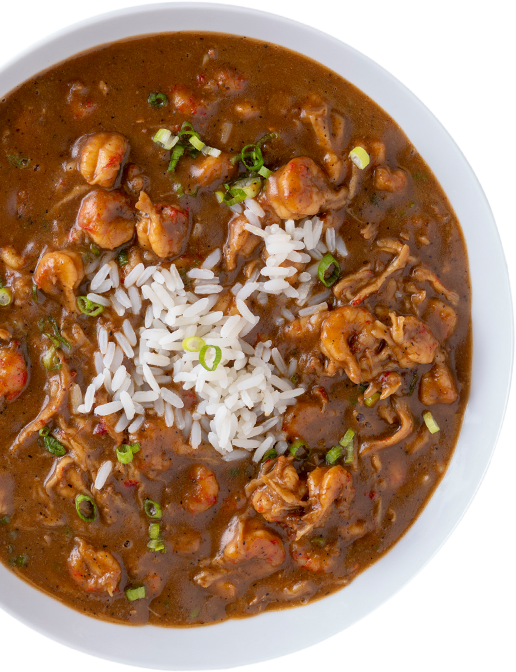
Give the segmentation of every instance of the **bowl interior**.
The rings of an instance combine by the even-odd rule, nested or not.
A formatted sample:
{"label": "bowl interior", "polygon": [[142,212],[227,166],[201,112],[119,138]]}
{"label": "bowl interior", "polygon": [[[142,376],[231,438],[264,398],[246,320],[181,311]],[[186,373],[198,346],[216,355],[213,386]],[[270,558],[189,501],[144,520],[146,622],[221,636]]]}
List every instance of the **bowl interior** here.
{"label": "bowl interior", "polygon": [[[473,292],[472,314],[474,350],[471,393],[460,438],[447,474],[417,522],[391,551],[344,590],[308,606],[200,628],[164,629],[153,627],[131,628],[97,621],[77,613],[36,590],[0,566],[0,606],[30,626],[60,642],[100,657],[149,668],[187,670],[224,668],[258,662],[310,646],[350,626],[394,594],[423,567],[449,535],[466,510],[481,481],[490,460],[503,419],[511,377],[513,346],[512,307],[506,262],[491,211],[480,186],[463,155],[442,126],[415,96],[382,68],[347,45],[309,27],[272,15],[242,8],[189,2],[131,8],[84,21],[37,44],[0,69],[0,93],[6,93],[34,74],[77,53],[100,44],[140,34],[181,30],[196,30],[232,33],[274,42],[311,57],[342,75],[371,97],[398,122],[441,183],[462,224],[468,248]],[[493,322],[498,325],[495,348],[490,326]],[[280,630],[281,637],[270,636]]]}

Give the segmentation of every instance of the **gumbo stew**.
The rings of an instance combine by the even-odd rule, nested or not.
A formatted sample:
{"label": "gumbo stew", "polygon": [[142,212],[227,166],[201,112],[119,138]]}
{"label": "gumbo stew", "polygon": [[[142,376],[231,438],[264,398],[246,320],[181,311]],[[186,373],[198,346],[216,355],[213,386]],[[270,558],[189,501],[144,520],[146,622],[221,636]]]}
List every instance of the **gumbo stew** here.
{"label": "gumbo stew", "polygon": [[444,474],[459,433],[468,393],[471,354],[470,291],[466,250],[459,223],[433,174],[395,122],[360,91],[318,63],[274,45],[223,34],[170,33],[122,41],[81,54],[27,81],[1,101],[0,362],[0,559],[21,577],[72,607],[93,616],[127,624],[198,625],[304,603],[340,589],[386,552],[414,522]]}

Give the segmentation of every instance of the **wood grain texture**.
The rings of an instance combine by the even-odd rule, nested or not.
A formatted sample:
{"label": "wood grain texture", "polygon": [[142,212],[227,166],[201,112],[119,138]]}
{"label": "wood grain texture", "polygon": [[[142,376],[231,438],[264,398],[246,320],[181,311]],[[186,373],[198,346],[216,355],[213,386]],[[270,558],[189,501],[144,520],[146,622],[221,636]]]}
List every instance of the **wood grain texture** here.
{"label": "wood grain texture", "polygon": [[[516,2],[512,0],[304,0],[240,0],[300,16],[342,34],[382,59],[419,90],[449,124],[472,158],[488,188],[504,228],[513,262],[516,254],[516,152]],[[347,637],[301,658],[263,669],[272,672],[512,672],[516,669],[516,499],[513,488],[516,482],[515,419],[513,414],[498,463],[483,495],[467,524],[445,555],[413,589],[383,614]],[[131,0],[0,0],[0,56],[1,60],[37,38],[72,21],[113,8],[136,3]],[[96,663],[54,647],[0,616],[0,672],[123,672],[118,668]]]}

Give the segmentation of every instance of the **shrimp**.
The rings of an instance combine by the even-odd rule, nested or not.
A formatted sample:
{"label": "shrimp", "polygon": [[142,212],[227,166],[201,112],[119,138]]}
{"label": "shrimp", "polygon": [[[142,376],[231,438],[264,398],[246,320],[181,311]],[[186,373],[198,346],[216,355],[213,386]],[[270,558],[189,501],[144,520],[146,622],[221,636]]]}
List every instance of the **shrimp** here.
{"label": "shrimp", "polygon": [[328,104],[317,96],[312,96],[308,104],[302,109],[301,118],[307,118],[311,124],[320,147],[325,152],[323,163],[331,181],[335,184],[341,183],[347,170],[347,164],[343,157],[345,123],[343,117],[334,111],[330,112]]}
{"label": "shrimp", "polygon": [[77,226],[86,232],[96,245],[104,249],[112,250],[129,241],[133,238],[135,228],[134,219],[134,213],[126,196],[119,192],[109,192],[96,190],[89,193],[82,201],[77,217]]}
{"label": "shrimp", "polygon": [[195,160],[190,166],[189,173],[194,183],[195,187],[202,187],[206,188],[215,183],[216,187],[222,181],[227,182],[231,180],[238,171],[238,165],[231,162],[232,155],[226,152],[222,152],[218,157],[208,156],[204,156]]}
{"label": "shrimp", "polygon": [[[355,296],[351,300],[351,304],[354,306],[361,304],[368,296],[379,291],[386,279],[395,272],[404,269],[409,260],[410,252],[409,246],[393,239],[383,239],[377,241],[377,244],[382,250],[396,253],[396,255],[391,261],[385,270],[377,276],[368,284],[361,288]],[[334,290],[337,296],[341,283],[339,283]]]}
{"label": "shrimp", "polygon": [[386,191],[392,193],[400,191],[404,189],[407,183],[407,177],[405,171],[399,169],[393,170],[384,166],[380,166],[375,169],[374,178],[374,185],[377,190]]}
{"label": "shrimp", "polygon": [[96,549],[82,538],[75,537],[76,543],[67,561],[69,571],[73,580],[86,592],[107,592],[111,597],[117,587],[121,575],[121,569],[119,563],[110,552]]}
{"label": "shrimp", "polygon": [[364,392],[364,398],[368,398],[377,392],[381,390],[380,398],[382,400],[394,394],[401,385],[402,381],[400,374],[395,372],[390,371],[382,373],[369,383],[368,387]]}
{"label": "shrimp", "polygon": [[190,468],[188,476],[193,485],[188,487],[182,498],[182,504],[185,509],[191,513],[195,514],[204,512],[213,506],[217,501],[219,490],[219,486],[213,471],[201,463]]}
{"label": "shrimp", "polygon": [[34,282],[40,290],[51,296],[72,313],[77,312],[75,291],[84,278],[84,266],[80,255],[74,251],[64,250],[46,253],[40,260],[34,274]]}
{"label": "shrimp", "polygon": [[291,547],[291,556],[296,563],[305,569],[314,573],[326,573],[332,571],[339,555],[340,551],[335,544],[325,543],[323,537],[317,537],[312,540],[295,541]]}
{"label": "shrimp", "polygon": [[0,248],[0,260],[5,264],[7,268],[18,271],[22,269],[25,265],[27,260],[24,256],[18,254],[15,248],[11,245],[7,245],[7,246]]}
{"label": "shrimp", "polygon": [[342,367],[352,382],[359,384],[363,381],[363,375],[359,361],[361,357],[376,349],[381,341],[372,332],[377,324],[383,327],[367,309],[353,306],[345,306],[332,311],[323,323],[321,334],[321,351],[333,361]]}
{"label": "shrimp", "polygon": [[340,465],[329,467],[318,467],[309,474],[307,481],[309,495],[307,512],[302,517],[297,529],[296,541],[309,532],[315,527],[321,526],[328,515],[333,504],[339,499],[348,509],[355,492],[352,486],[352,478],[349,472]]}
{"label": "shrimp", "polygon": [[435,291],[443,296],[454,306],[458,305],[460,297],[455,291],[447,289],[434,272],[429,269],[422,266],[418,266],[412,270],[411,276],[417,281],[422,282],[426,281],[430,283]]}
{"label": "shrimp", "polygon": [[427,406],[438,404],[450,404],[456,401],[458,397],[457,387],[452,372],[444,361],[445,357],[444,353],[440,352],[436,358],[436,362],[433,367],[422,376],[419,388],[419,398],[421,402]]}
{"label": "shrimp", "polygon": [[189,225],[187,213],[179,207],[164,205],[154,205],[146,193],[142,191],[135,207],[142,213],[137,224],[137,230],[139,245],[145,249],[153,251],[158,257],[163,258],[171,257],[180,253],[187,238]]}
{"label": "shrimp", "polygon": [[296,510],[303,509],[308,505],[300,499],[307,493],[306,483],[301,482],[296,470],[292,464],[293,458],[287,458],[281,456],[276,460],[269,460],[262,466],[259,476],[248,484],[245,489],[246,494],[255,510],[263,516],[268,522],[287,522],[291,513]]}
{"label": "shrimp", "polygon": [[262,525],[257,518],[243,520],[237,519],[235,524],[228,529],[233,530],[233,535],[225,545],[222,551],[222,558],[227,563],[234,564],[252,561],[274,568],[278,567],[284,562],[286,555],[281,539],[274,531]]}
{"label": "shrimp", "polygon": [[394,313],[390,313],[392,324],[391,331],[393,342],[391,346],[394,355],[402,368],[410,368],[417,364],[428,364],[433,362],[439,343],[426,324],[419,319],[413,316],[399,316]]}
{"label": "shrimp", "polygon": [[79,164],[79,171],[89,185],[97,185],[108,189],[113,187],[118,178],[129,151],[129,145],[127,139],[119,133],[109,133],[103,132],[89,135],[79,141],[81,145]]}
{"label": "shrimp", "polygon": [[237,257],[240,255],[247,259],[262,240],[259,236],[254,235],[245,229],[245,225],[249,222],[243,214],[232,219],[229,224],[228,233],[228,237],[223,249],[224,261],[224,265],[227,272],[236,269]]}
{"label": "shrimp", "polygon": [[28,381],[28,371],[24,356],[17,341],[13,341],[9,346],[0,348],[0,398],[4,397],[7,402],[13,401],[22,393],[26,386]]}
{"label": "shrimp", "polygon": [[348,202],[348,191],[345,186],[335,191],[329,186],[327,177],[318,165],[311,159],[307,157],[297,157],[276,171],[268,178],[265,193],[267,199],[277,215],[283,219],[301,219],[306,216],[310,216],[327,209],[337,209],[343,207]]}
{"label": "shrimp", "polygon": [[387,447],[392,446],[407,438],[412,432],[414,428],[414,420],[407,402],[396,397],[392,397],[392,404],[400,423],[399,427],[395,431],[394,433],[384,437],[365,439],[360,446],[360,455],[362,456],[372,451],[377,451]]}

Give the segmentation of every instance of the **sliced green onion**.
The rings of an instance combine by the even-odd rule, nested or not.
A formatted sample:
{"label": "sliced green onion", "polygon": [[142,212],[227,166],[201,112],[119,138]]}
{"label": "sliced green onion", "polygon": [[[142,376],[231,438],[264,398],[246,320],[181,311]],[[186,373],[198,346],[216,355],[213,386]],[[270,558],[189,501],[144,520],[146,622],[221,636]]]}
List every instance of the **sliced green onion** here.
{"label": "sliced green onion", "polygon": [[43,364],[46,369],[50,371],[57,371],[62,368],[62,364],[60,359],[56,353],[56,348],[53,344],[50,349],[46,352],[42,359]]}
{"label": "sliced green onion", "polygon": [[[80,494],[76,496],[75,503],[77,513],[82,520],[89,523],[94,522],[97,518],[97,507],[95,502],[92,498],[87,495]],[[90,516],[84,515],[81,510],[81,506],[85,501],[92,507],[92,512]]]}
{"label": "sliced green onion", "polygon": [[339,441],[339,444],[345,448],[346,447],[352,443],[355,435],[355,432],[351,429],[347,429],[347,430],[343,436]]}
{"label": "sliced green onion", "polygon": [[140,442],[136,442],[132,444],[121,444],[116,450],[117,458],[120,463],[127,464],[131,462],[135,453],[139,452],[140,448]]}
{"label": "sliced green onion", "polygon": [[160,523],[151,523],[149,527],[149,536],[151,540],[158,539],[160,538]]}
{"label": "sliced green onion", "polygon": [[263,166],[258,170],[258,174],[265,178],[267,178],[271,175],[273,171],[269,170],[267,167]]}
{"label": "sliced green onion", "polygon": [[101,251],[99,247],[93,243],[90,246],[90,250],[96,257],[100,256]]}
{"label": "sliced green onion", "polygon": [[25,554],[23,554],[9,561],[10,566],[14,566],[21,567],[26,566],[29,560],[29,556]]}
{"label": "sliced green onion", "polygon": [[140,586],[142,587],[132,588],[126,589],[125,592],[126,596],[129,601],[135,601],[140,599],[144,599],[146,595],[146,590],[144,586]]}
{"label": "sliced green onion", "polygon": [[34,303],[38,304],[39,303],[38,294],[38,288],[36,284],[34,283],[32,287],[32,296]]}
{"label": "sliced green onion", "polygon": [[129,262],[128,254],[126,249],[121,249],[117,254],[117,262],[119,266],[121,268],[128,264]]}
{"label": "sliced green onion", "polygon": [[430,411],[425,411],[423,414],[423,418],[426,425],[429,431],[433,434],[439,432],[440,428],[434,418]]}
{"label": "sliced green onion", "polygon": [[176,167],[179,160],[185,152],[185,147],[180,144],[176,144],[173,148],[170,162],[168,168],[168,172],[174,172]]}
{"label": "sliced green onion", "polygon": [[[319,263],[317,274],[319,279],[326,287],[330,287],[338,280],[340,273],[340,266],[336,259],[329,253],[326,253]],[[333,267],[331,274],[327,278],[327,271]]]}
{"label": "sliced green onion", "polygon": [[369,408],[373,407],[380,398],[381,394],[377,392],[370,396],[371,397],[364,398],[364,404]]}
{"label": "sliced green onion", "polygon": [[[208,345],[203,346],[199,354],[199,361],[204,368],[209,371],[215,371],[222,358],[222,352],[220,346]],[[207,364],[206,360],[206,356],[210,348],[215,350],[215,356],[213,361],[211,367]]]}
{"label": "sliced green onion", "polygon": [[198,150],[201,151],[205,148],[205,144],[198,136],[192,135],[189,140],[190,144]]}
{"label": "sliced green onion", "polygon": [[101,314],[104,310],[104,306],[101,305],[90,300],[85,296],[78,296],[77,299],[77,305],[81,313],[91,317],[95,317]]}
{"label": "sliced green onion", "polygon": [[178,198],[181,198],[183,195],[184,197],[184,191],[182,186],[180,183],[176,183],[174,186],[174,190],[176,191]]}
{"label": "sliced green onion", "polygon": [[260,192],[262,188],[263,184],[262,179],[258,176],[249,177],[240,179],[234,182],[231,186],[230,192],[235,188],[240,189],[245,192],[246,198],[255,198]]}
{"label": "sliced green onion", "polygon": [[263,156],[259,144],[252,144],[246,146],[241,150],[240,159],[246,168],[251,171],[258,171],[264,164]]}
{"label": "sliced green onion", "polygon": [[180,130],[178,134],[180,136],[187,136],[200,138],[199,133],[194,130],[193,125],[189,122],[185,121],[182,125]]}
{"label": "sliced green onion", "polygon": [[310,542],[311,544],[320,548],[324,547],[325,543],[324,537],[321,535],[311,538]]}
{"label": "sliced green onion", "polygon": [[48,427],[44,427],[39,430],[39,434],[43,441],[44,447],[50,452],[58,456],[62,456],[66,454],[66,451],[63,445],[56,439],[50,435],[50,431]]}
{"label": "sliced green onion", "polygon": [[[306,443],[306,442],[301,439],[296,439],[289,448],[290,454],[294,456],[298,459],[306,460],[311,455],[311,451],[310,447]],[[306,456],[298,456],[298,452],[303,449],[306,453]]]}
{"label": "sliced green onion", "polygon": [[225,196],[224,192],[220,191],[222,190],[218,190],[214,192],[217,199],[218,203],[220,203],[224,202]]}
{"label": "sliced green onion", "polygon": [[336,461],[342,457],[343,453],[343,449],[341,445],[336,445],[329,450],[326,455],[326,464],[330,465],[335,464]]}
{"label": "sliced green onion", "polygon": [[66,454],[66,450],[62,444],[56,439],[52,436],[48,435],[44,435],[43,440],[44,446],[47,451],[55,455],[60,457]]}
{"label": "sliced green onion", "polygon": [[0,523],[1,525],[5,525],[9,524],[10,520],[10,517],[7,515],[0,518]]}
{"label": "sliced green onion", "polygon": [[71,345],[61,334],[60,330],[54,317],[49,315],[48,320],[54,330],[55,337],[59,342],[61,344],[67,348],[67,349],[71,349]]}
{"label": "sliced green onion", "polygon": [[268,134],[267,134],[258,140],[256,144],[260,146],[264,143],[270,140],[275,139],[279,137],[279,134],[276,132],[272,132]]}
{"label": "sliced green onion", "polygon": [[277,452],[274,448],[270,448],[272,449],[267,450],[260,461],[265,462],[271,459],[278,457]]}
{"label": "sliced green onion", "polygon": [[358,146],[350,151],[349,156],[350,160],[360,169],[365,169],[370,162],[370,158],[367,152],[362,148],[362,147]]}
{"label": "sliced green onion", "polygon": [[170,150],[177,144],[179,140],[179,136],[174,136],[170,130],[162,128],[163,129],[159,129],[152,139],[154,143],[166,150]]}
{"label": "sliced green onion", "polygon": [[205,342],[202,338],[195,336],[185,338],[182,342],[183,349],[189,352],[199,352],[205,346]]}
{"label": "sliced green onion", "polygon": [[161,551],[162,552],[166,550],[165,544],[164,543],[162,539],[150,539],[150,540],[147,545],[148,548],[152,551],[157,552]]}
{"label": "sliced green onion", "polygon": [[130,445],[126,444],[121,444],[116,450],[117,458],[120,463],[125,464],[130,463],[133,459],[133,452]]}
{"label": "sliced green onion", "polygon": [[31,159],[29,158],[24,158],[13,155],[10,155],[7,157],[10,164],[20,169],[26,168],[30,165]]}
{"label": "sliced green onion", "polygon": [[3,288],[0,288],[0,307],[5,307],[11,304],[13,297],[12,292],[9,288],[5,287],[1,287]]}
{"label": "sliced green onion", "polygon": [[196,607],[190,612],[189,619],[196,619],[199,615],[201,610],[200,607]]}
{"label": "sliced green onion", "polygon": [[168,101],[167,97],[164,93],[158,92],[153,92],[149,94],[148,101],[149,105],[153,107],[162,107],[166,105]]}
{"label": "sliced green onion", "polygon": [[353,442],[352,442],[346,446],[345,447],[346,453],[344,461],[346,464],[353,463],[355,459],[354,446]]}
{"label": "sliced green onion", "polygon": [[162,515],[162,509],[160,505],[156,502],[152,500],[147,499],[144,504],[144,508],[145,512],[149,518],[156,519],[161,519]]}

